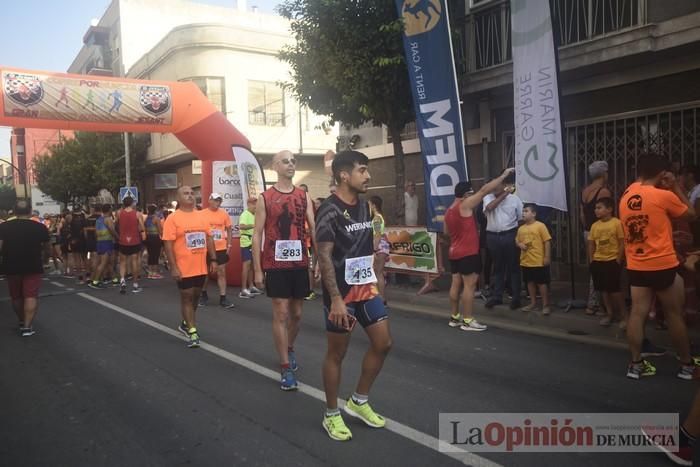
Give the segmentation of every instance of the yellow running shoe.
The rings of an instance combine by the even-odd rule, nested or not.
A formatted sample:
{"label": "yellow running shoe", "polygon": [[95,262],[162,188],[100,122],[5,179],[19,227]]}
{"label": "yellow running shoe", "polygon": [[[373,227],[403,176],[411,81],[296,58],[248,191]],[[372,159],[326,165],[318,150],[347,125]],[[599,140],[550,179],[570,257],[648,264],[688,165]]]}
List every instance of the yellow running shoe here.
{"label": "yellow running shoe", "polygon": [[368,402],[360,405],[355,403],[351,397],[345,405],[345,412],[349,415],[362,420],[369,426],[375,428],[380,428],[384,427],[386,423],[385,420],[372,409]]}
{"label": "yellow running shoe", "polygon": [[348,441],[352,439],[352,433],[345,424],[342,417],[339,412],[338,414],[330,416],[324,416],[322,424],[323,427],[331,439],[339,441]]}

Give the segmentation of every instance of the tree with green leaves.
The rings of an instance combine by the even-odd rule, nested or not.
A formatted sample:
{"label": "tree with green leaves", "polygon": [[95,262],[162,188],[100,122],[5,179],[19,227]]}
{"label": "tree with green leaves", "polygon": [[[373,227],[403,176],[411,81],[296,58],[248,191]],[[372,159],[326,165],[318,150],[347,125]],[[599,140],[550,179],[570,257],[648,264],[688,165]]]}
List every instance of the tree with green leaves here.
{"label": "tree with green leaves", "polygon": [[291,29],[296,42],[281,51],[280,58],[291,65],[292,83],[284,83],[284,87],[292,92],[299,101],[318,114],[327,115],[334,121],[357,126],[367,122],[386,126],[391,137],[394,151],[397,217],[402,221],[404,214],[404,155],[400,134],[405,125],[415,119],[402,39],[403,23],[398,17],[394,0],[286,0],[277,8],[280,14],[291,21]]}
{"label": "tree with green leaves", "polygon": [[[50,153],[34,159],[34,174],[40,190],[59,202],[67,204],[96,195],[99,190],[104,188],[114,193],[125,183],[125,172],[123,159],[124,145],[121,133],[103,133],[77,132],[74,139],[64,139],[50,148]],[[135,160],[132,164],[132,175],[136,180],[143,171],[144,163],[145,145],[142,140],[132,140],[130,144]]]}

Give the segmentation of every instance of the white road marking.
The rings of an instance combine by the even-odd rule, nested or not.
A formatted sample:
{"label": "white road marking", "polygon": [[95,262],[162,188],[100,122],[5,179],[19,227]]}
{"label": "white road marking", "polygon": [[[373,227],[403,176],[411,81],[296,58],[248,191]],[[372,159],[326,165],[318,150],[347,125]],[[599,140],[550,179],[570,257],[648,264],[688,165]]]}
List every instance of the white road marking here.
{"label": "white road marking", "polygon": [[60,288],[64,288],[67,287],[63,284],[55,281],[52,281],[49,283]]}
{"label": "white road marking", "polygon": [[[502,465],[464,450],[460,452],[441,452],[438,447],[445,442],[386,417],[384,417],[387,423],[384,428],[411,441],[471,466],[478,467],[503,467]],[[200,348],[260,375],[279,383],[279,372],[271,370],[252,361],[202,341]],[[164,333],[182,340],[186,339],[181,333],[175,330],[123,308],[85,293],[78,293],[77,296],[96,303]],[[317,388],[303,383],[299,383],[299,392],[325,403],[325,393]],[[339,408],[344,408],[345,402],[339,399]]]}

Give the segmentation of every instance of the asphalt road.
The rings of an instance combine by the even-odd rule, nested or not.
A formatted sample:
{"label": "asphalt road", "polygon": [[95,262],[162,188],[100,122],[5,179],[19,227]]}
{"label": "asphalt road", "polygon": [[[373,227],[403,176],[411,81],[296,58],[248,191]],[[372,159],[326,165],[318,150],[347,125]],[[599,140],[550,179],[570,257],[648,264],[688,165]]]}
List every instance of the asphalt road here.
{"label": "asphalt road", "polygon": [[[635,382],[624,378],[628,355],[623,351],[496,329],[481,333],[467,333],[447,327],[445,319],[391,309],[391,324],[394,346],[371,396],[372,406],[391,420],[389,429],[373,430],[345,417],[355,437],[348,443],[331,442],[320,426],[324,407],[320,369],[326,348],[320,299],[306,304],[301,333],[296,346],[302,391],[284,394],[278,387],[277,364],[271,340],[270,303],[266,297],[236,301],[238,307],[228,312],[211,305],[198,311],[198,327],[205,346],[190,350],[175,330],[179,320],[178,293],[171,280],[147,282],[143,294],[120,296],[115,288],[96,292],[59,277],[44,281],[35,337],[20,339],[4,286],[0,283],[0,466],[231,466],[235,465],[366,466],[490,465],[519,466],[669,466],[665,456],[654,454],[535,453],[531,454],[480,453],[449,456],[437,450],[438,413],[447,412],[685,412],[698,385],[675,379],[676,363],[671,357],[657,359],[658,376]],[[345,362],[341,395],[351,395],[367,340],[358,327]]]}

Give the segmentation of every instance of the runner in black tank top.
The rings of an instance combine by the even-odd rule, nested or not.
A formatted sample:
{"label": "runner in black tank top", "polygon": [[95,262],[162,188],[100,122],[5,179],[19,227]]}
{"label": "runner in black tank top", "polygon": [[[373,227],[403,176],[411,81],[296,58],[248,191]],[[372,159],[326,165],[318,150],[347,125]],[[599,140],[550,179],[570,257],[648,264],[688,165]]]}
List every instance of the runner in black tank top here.
{"label": "runner in black tank top", "polygon": [[[303,300],[309,293],[310,288],[308,272],[308,254],[303,244],[305,237],[307,224],[312,233],[315,226],[312,203],[308,195],[292,183],[296,167],[296,159],[290,151],[281,151],[274,156],[272,164],[278,175],[278,182],[260,196],[256,213],[252,250],[256,287],[261,288],[266,284],[267,294],[272,299],[273,315],[273,339],[279,356],[281,368],[281,389],[286,391],[297,390],[297,382],[294,373],[298,367],[294,350],[294,343],[299,331]],[[316,243],[312,236],[314,249]]]}

